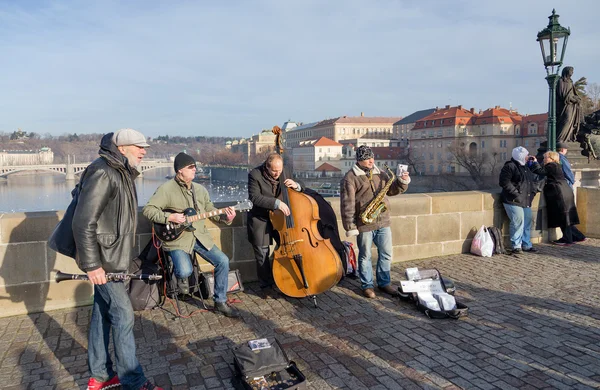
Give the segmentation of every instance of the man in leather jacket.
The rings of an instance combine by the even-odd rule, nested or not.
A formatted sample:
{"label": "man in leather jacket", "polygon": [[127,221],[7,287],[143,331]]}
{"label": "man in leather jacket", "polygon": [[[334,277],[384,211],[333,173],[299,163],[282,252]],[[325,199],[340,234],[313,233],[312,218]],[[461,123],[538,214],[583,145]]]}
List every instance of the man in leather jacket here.
{"label": "man in leather jacket", "polygon": [[[74,213],[72,225],[77,252],[76,258],[79,268],[85,272],[94,286],[94,300],[88,337],[88,363],[91,375],[87,388],[93,390],[114,387],[120,383],[123,389],[160,389],[147,380],[135,355],[135,340],[133,332],[134,312],[122,281],[107,281],[106,273],[124,273],[128,271],[130,262],[134,257],[134,244],[137,221],[137,197],[134,179],[139,173],[136,169],[146,153],[145,148],[149,146],[141,133],[132,129],[122,129],[114,133],[107,134],[102,138],[98,158],[90,164],[81,180],[79,199]],[[108,350],[111,328],[113,332],[116,372]]]}
{"label": "man in leather jacket", "polygon": [[520,145],[512,150],[512,159],[506,162],[500,173],[499,184],[502,187],[501,198],[508,217],[510,221],[509,228],[512,254],[518,253],[522,251],[531,252],[538,252],[533,246],[530,239],[530,233],[532,218],[532,212],[531,207],[533,199],[538,190],[535,185],[535,177],[532,171],[536,170],[539,166],[534,157],[529,155],[529,151]]}

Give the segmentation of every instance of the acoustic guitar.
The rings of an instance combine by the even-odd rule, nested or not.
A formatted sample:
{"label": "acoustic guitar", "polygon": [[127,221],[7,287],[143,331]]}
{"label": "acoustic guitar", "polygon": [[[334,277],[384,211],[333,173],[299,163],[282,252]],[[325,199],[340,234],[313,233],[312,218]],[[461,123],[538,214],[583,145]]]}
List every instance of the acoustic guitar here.
{"label": "acoustic guitar", "polygon": [[[153,228],[156,235],[161,241],[172,241],[176,239],[185,231],[194,231],[195,229],[192,225],[193,222],[204,219],[220,215],[225,214],[227,208],[224,208],[198,214],[194,208],[187,208],[182,212],[186,218],[186,222],[180,223],[176,223],[170,222],[166,224],[153,223]],[[249,210],[254,206],[250,200],[245,200],[237,203],[233,208],[237,211],[244,212]],[[180,212],[171,209],[165,209],[164,211],[173,213]]]}

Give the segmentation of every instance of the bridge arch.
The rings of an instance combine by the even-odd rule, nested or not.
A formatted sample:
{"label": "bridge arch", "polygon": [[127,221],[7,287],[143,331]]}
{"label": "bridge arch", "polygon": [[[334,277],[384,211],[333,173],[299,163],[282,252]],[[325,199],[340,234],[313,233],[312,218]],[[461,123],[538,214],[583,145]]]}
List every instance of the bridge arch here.
{"label": "bridge arch", "polygon": [[6,177],[12,174],[20,172],[29,171],[43,171],[57,173],[64,175],[68,174],[66,173],[66,167],[63,168],[59,167],[50,167],[39,166],[35,167],[15,167],[13,170],[9,167],[5,167],[0,170],[0,177]]}
{"label": "bridge arch", "polygon": [[[65,175],[68,179],[72,179],[76,176],[80,175],[87,167],[91,162],[86,163],[72,164],[60,164],[38,165],[8,166],[0,166],[0,177],[5,177],[17,172],[32,171],[44,171],[53,172]],[[172,163],[167,161],[151,161],[147,162],[142,162],[140,169],[140,173],[148,172],[148,171],[159,168],[172,167]]]}

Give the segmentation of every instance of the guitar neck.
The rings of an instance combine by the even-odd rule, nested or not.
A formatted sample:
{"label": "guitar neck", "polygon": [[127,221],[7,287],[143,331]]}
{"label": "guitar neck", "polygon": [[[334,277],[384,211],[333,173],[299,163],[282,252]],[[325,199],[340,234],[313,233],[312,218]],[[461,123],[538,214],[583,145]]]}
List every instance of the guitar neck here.
{"label": "guitar neck", "polygon": [[208,212],[203,213],[192,216],[188,216],[186,217],[188,222],[194,222],[198,220],[206,219],[212,217],[224,214],[226,213],[226,208],[221,208],[223,209],[219,209]]}

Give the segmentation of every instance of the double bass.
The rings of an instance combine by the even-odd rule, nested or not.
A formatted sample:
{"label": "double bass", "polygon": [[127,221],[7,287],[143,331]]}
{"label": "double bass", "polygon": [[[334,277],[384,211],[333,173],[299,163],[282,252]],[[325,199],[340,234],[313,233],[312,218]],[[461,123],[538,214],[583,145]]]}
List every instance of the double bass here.
{"label": "double bass", "polygon": [[[291,297],[300,298],[311,296],[317,307],[316,295],[328,290],[337,284],[343,275],[343,267],[338,253],[328,239],[324,239],[318,231],[319,209],[317,202],[311,197],[303,193],[288,189],[284,184],[285,179],[285,168],[279,178],[281,193],[281,200],[289,206],[291,215],[285,216],[281,210],[270,211],[270,218],[273,228],[279,233],[279,241],[274,253],[272,268],[274,281],[283,294]],[[281,130],[278,126],[274,126],[272,131],[276,136],[275,145],[278,153],[282,154]]]}

